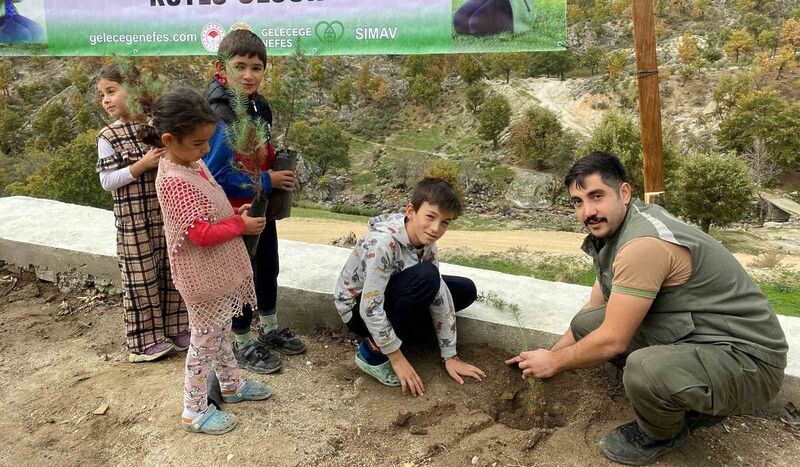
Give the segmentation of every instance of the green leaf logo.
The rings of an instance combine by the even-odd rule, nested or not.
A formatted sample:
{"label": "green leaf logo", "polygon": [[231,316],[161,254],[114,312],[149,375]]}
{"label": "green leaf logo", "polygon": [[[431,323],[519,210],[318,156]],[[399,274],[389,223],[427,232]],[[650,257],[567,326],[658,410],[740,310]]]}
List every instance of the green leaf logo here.
{"label": "green leaf logo", "polygon": [[322,21],[315,26],[315,36],[327,47],[332,48],[344,35],[344,25],[339,21],[334,21],[330,22]]}

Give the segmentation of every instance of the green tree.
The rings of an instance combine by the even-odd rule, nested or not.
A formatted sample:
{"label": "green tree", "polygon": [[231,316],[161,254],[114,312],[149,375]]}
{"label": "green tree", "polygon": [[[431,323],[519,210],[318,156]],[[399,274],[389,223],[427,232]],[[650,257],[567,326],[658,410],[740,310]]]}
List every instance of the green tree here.
{"label": "green tree", "polygon": [[720,80],[713,92],[713,98],[717,106],[718,112],[722,113],[727,111],[734,107],[742,97],[750,93],[752,85],[751,77],[747,74],[743,74],[737,77],[726,74]]}
{"label": "green tree", "polygon": [[755,40],[751,34],[744,29],[740,29],[733,32],[725,45],[726,54],[733,55],[735,59],[734,60],[737,64],[741,55],[746,55],[753,51],[756,45]]}
{"label": "green tree", "polygon": [[720,48],[710,44],[708,44],[706,48],[702,51],[703,60],[711,64],[715,63],[720,60],[724,57],[724,52]]}
{"label": "green tree", "polygon": [[332,94],[332,100],[338,109],[344,106],[349,106],[352,100],[354,89],[354,85],[352,80],[348,78],[340,81],[334,88]]}
{"label": "green tree", "polygon": [[640,130],[636,121],[632,118],[616,111],[606,113],[591,135],[589,140],[581,147],[580,154],[588,154],[595,150],[604,151],[616,155],[626,168],[629,181],[634,189],[634,193],[638,196],[643,195],[642,148]]}
{"label": "green tree", "polygon": [[632,0],[611,0],[611,9],[613,14],[618,18],[630,19],[632,15]]}
{"label": "green tree", "polygon": [[753,199],[754,185],[749,175],[747,166],[743,160],[734,154],[722,154],[710,152],[692,154],[681,163],[668,190],[668,204],[673,212],[692,222],[698,224],[703,231],[707,233],[711,225],[724,226],[741,219],[747,212]]}
{"label": "green tree", "polygon": [[12,184],[8,188],[12,195],[18,195],[57,200],[59,201],[108,209],[112,208],[113,202],[112,197],[102,189],[98,181],[95,167],[97,158],[96,132],[90,131],[80,134],[72,141],[56,150],[40,170],[27,178],[26,182]]}
{"label": "green tree", "polygon": [[763,50],[769,52],[770,56],[774,56],[776,52],[779,45],[779,36],[777,31],[769,29],[763,31],[758,35],[757,42],[758,46]]}
{"label": "green tree", "polygon": [[432,63],[428,55],[409,55],[404,57],[403,62],[403,77],[412,79],[420,75],[428,75]]}
{"label": "green tree", "polygon": [[605,23],[611,21],[613,18],[613,14],[612,5],[610,1],[604,0],[594,0],[594,4],[593,9],[592,18]]}
{"label": "green tree", "polygon": [[549,159],[549,163],[552,168],[556,170],[557,175],[561,177],[565,176],[577,158],[577,152],[582,142],[580,136],[576,132],[569,129],[564,129],[558,146],[553,154]]}
{"label": "green tree", "polygon": [[513,155],[520,160],[533,164],[536,169],[542,169],[551,165],[550,158],[556,154],[563,133],[563,129],[556,115],[549,110],[539,106],[533,106],[526,111],[524,118],[513,125],[510,131],[509,142]]}
{"label": "green tree", "polygon": [[438,101],[440,92],[439,85],[428,77],[424,75],[417,75],[410,84],[408,91],[408,97],[411,102],[418,105],[425,105],[430,109],[432,109]]}
{"label": "green tree", "polygon": [[508,84],[512,73],[520,70],[523,68],[525,61],[524,54],[516,53],[495,53],[488,55],[488,59],[489,67],[493,76],[505,78],[504,79],[507,85]]}
{"label": "green tree", "polygon": [[318,87],[322,87],[327,77],[326,71],[321,58],[319,57],[312,57],[309,62],[309,78],[314,85]]}
{"label": "green tree", "polygon": [[604,67],[608,76],[609,80],[613,82],[617,80],[621,75],[625,73],[629,66],[630,60],[630,53],[620,50],[616,50],[606,54],[605,59]]}
{"label": "green tree", "polygon": [[749,13],[741,17],[740,24],[752,37],[758,37],[762,31],[770,29],[772,26],[771,20],[766,16],[754,13]]}
{"label": "green tree", "polygon": [[793,168],[800,160],[800,140],[797,136],[800,132],[800,103],[787,103],[775,89],[761,89],[743,97],[721,122],[718,134],[718,140],[723,148],[743,154],[750,149],[757,138],[763,141],[769,154],[784,168]]}
{"label": "green tree", "polygon": [[483,77],[483,68],[479,62],[475,58],[468,54],[463,54],[459,57],[458,64],[458,74],[466,84],[472,84],[479,80]]}
{"label": "green tree", "polygon": [[563,81],[566,73],[573,69],[577,62],[575,54],[570,51],[561,51],[557,52],[546,52],[530,54],[527,65],[527,71],[530,76],[544,75],[557,77]]}
{"label": "green tree", "polygon": [[486,96],[485,86],[478,84],[474,84],[467,87],[465,91],[465,98],[468,107],[473,113],[477,112],[478,108],[482,105],[485,100]]}
{"label": "green tree", "polygon": [[460,182],[461,168],[458,162],[454,160],[444,159],[438,158],[424,168],[423,175],[426,178],[437,178],[445,180],[451,183],[454,187],[459,195],[463,195],[463,188]]}
{"label": "green tree", "polygon": [[91,130],[96,130],[100,128],[102,120],[98,119],[90,106],[85,104],[78,111],[75,117],[76,128],[79,132],[83,132]]}
{"label": "green tree", "polygon": [[592,75],[596,75],[600,66],[604,63],[605,57],[605,51],[600,46],[590,46],[580,58],[581,64],[589,69]]}
{"label": "green tree", "polygon": [[500,135],[508,126],[510,122],[511,112],[511,108],[507,99],[503,96],[499,94],[493,94],[487,98],[481,108],[479,119],[480,126],[478,131],[480,136],[487,140],[491,140],[494,148],[497,148],[498,139]]}
{"label": "green tree", "polygon": [[769,68],[777,72],[776,79],[781,79],[784,71],[788,69],[796,68],[796,64],[795,53],[791,46],[785,44],[769,63]]}
{"label": "green tree", "polygon": [[774,0],[738,0],[738,7],[740,11],[744,13],[751,12],[767,12],[773,7]]}
{"label": "green tree", "polygon": [[10,155],[21,152],[22,148],[20,145],[20,129],[24,120],[22,110],[18,107],[12,104],[6,99],[0,99],[0,153]]}
{"label": "green tree", "polygon": [[290,141],[288,137],[289,129],[294,121],[301,119],[309,104],[310,89],[308,77],[308,59],[303,50],[298,45],[293,55],[287,57],[280,82],[280,86],[276,90],[275,95],[271,96],[271,104],[278,123],[276,127],[283,129],[283,139],[282,143],[284,148],[290,147]]}
{"label": "green tree", "polygon": [[92,83],[88,69],[79,61],[74,61],[68,66],[66,76],[71,85],[75,86],[81,94],[85,94],[89,90],[92,85]]}
{"label": "green tree", "polygon": [[73,136],[72,129],[66,112],[63,106],[52,103],[38,110],[32,122],[32,127],[34,134],[34,144],[39,148],[55,149],[70,141]]}
{"label": "green tree", "polygon": [[326,118],[318,125],[309,127],[307,124],[300,129],[297,124],[293,125],[293,131],[304,131],[307,137],[298,138],[298,150],[319,168],[322,176],[335,169],[345,169],[350,167],[350,161],[348,157],[349,146],[350,142],[340,126],[330,119]]}

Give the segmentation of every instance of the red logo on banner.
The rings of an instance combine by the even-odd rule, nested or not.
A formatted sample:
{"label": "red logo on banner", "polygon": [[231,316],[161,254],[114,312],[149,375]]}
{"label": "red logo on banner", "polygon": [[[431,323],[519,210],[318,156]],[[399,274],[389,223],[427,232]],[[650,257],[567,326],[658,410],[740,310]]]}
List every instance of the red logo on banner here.
{"label": "red logo on banner", "polygon": [[215,23],[208,23],[203,29],[201,35],[201,42],[205,49],[210,52],[217,52],[219,45],[225,34],[225,30],[222,25]]}

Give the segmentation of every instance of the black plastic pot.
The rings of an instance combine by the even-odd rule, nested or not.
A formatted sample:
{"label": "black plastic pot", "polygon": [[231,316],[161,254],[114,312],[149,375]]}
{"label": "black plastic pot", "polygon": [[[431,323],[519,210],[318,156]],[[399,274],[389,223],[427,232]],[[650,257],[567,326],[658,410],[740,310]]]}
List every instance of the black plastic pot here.
{"label": "black plastic pot", "polygon": [[[256,196],[247,212],[248,216],[253,217],[264,217],[269,204],[269,200],[262,191]],[[255,257],[256,252],[260,236],[260,234],[255,235],[247,235],[243,236],[244,242],[250,257]]]}
{"label": "black plastic pot", "polygon": [[[269,196],[269,202],[266,215],[269,220],[278,220],[290,217],[293,198],[293,192],[275,188],[274,187]],[[282,149],[276,154],[276,158],[272,168],[275,171],[282,171],[287,170],[294,171],[297,167],[297,153],[293,150]]]}

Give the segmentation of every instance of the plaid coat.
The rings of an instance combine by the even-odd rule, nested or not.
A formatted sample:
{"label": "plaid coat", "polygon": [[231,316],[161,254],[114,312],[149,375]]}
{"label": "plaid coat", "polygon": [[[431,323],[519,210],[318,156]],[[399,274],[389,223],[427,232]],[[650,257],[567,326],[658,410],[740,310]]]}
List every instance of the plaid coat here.
{"label": "plaid coat", "polygon": [[[117,229],[117,253],[123,291],[127,344],[129,352],[140,353],[152,345],[176,336],[188,328],[188,318],[179,294],[172,281],[163,229],[163,223],[155,187],[156,170],[149,170],[129,184],[119,188],[113,192],[115,221]],[[106,140],[114,150],[114,154],[98,160],[97,171],[115,170],[130,166],[141,159],[153,147],[139,141],[136,134],[139,125],[117,121],[101,130],[98,137]]]}

